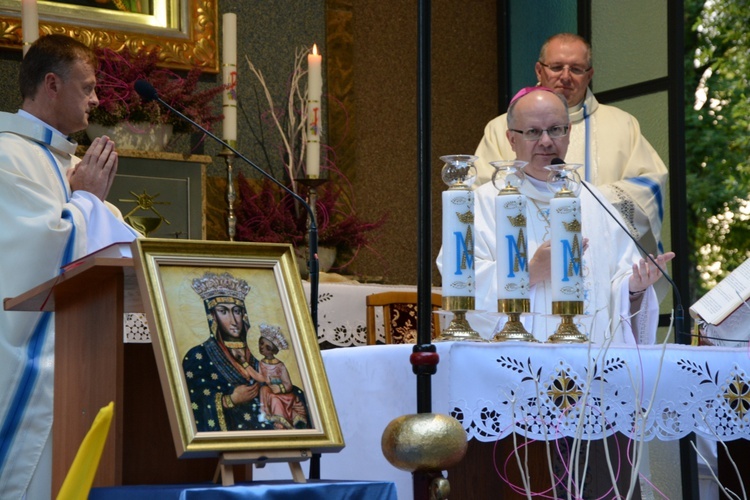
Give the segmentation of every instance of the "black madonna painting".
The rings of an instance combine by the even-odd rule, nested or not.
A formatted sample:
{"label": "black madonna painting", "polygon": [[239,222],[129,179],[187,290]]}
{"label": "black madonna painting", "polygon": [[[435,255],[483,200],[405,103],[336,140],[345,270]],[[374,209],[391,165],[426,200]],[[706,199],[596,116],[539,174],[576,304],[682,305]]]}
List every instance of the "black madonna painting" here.
{"label": "black madonna painting", "polygon": [[192,281],[192,288],[203,303],[207,322],[207,338],[187,351],[182,362],[196,424],[198,431],[310,428],[304,392],[293,384],[287,362],[298,372],[296,360],[289,350],[288,336],[282,330],[282,326],[262,322],[251,323],[245,302],[252,288],[246,281],[226,272],[220,273],[208,272]]}
{"label": "black madonna painting", "polygon": [[234,243],[148,238],[135,242],[134,262],[149,324],[155,354],[178,455],[203,455],[225,451],[282,449],[336,451],[343,446],[343,440],[292,247],[280,244]]}

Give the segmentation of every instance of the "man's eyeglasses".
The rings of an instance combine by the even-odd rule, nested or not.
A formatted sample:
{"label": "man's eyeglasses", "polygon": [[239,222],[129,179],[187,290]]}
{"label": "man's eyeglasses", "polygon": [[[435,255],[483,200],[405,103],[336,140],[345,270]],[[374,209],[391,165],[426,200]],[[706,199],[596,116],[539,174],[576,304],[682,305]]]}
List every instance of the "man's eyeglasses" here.
{"label": "man's eyeglasses", "polygon": [[551,138],[558,138],[568,135],[569,125],[558,125],[548,128],[550,129],[538,129],[532,128],[524,130],[514,129],[509,129],[510,131],[522,134],[523,139],[529,141],[535,141],[540,139],[545,131],[549,136]]}
{"label": "man's eyeglasses", "polygon": [[554,74],[560,74],[567,68],[570,74],[577,76],[581,76],[583,75],[592,69],[592,67],[584,68],[579,66],[561,65],[557,64],[549,65],[539,61],[537,62],[544,67]]}

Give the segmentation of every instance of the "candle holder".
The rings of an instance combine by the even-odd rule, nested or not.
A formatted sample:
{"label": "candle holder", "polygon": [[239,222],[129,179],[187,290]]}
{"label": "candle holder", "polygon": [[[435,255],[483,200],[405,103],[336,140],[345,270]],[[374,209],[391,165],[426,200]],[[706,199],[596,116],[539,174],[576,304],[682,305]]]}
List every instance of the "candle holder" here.
{"label": "candle holder", "polygon": [[553,301],[552,306],[552,311],[553,315],[557,315],[561,317],[561,322],[554,333],[548,337],[547,343],[585,343],[589,340],[587,336],[580,332],[573,320],[575,316],[583,315],[583,301]]}
{"label": "candle holder", "polygon": [[[227,192],[226,196],[228,209],[227,212],[227,229],[229,241],[235,241],[236,229],[236,217],[234,213],[234,203],[236,200],[236,196],[233,183],[233,165],[236,154],[227,148],[223,148],[221,152],[217,155],[224,157],[227,170]],[[232,143],[237,141],[229,141],[230,145],[234,147]]]}
{"label": "candle holder", "polygon": [[[312,212],[312,216],[315,217],[315,221],[317,222],[317,188],[329,180],[326,178],[306,176],[301,178],[295,178],[296,182],[305,186],[308,188],[308,204],[310,205]],[[310,260],[309,247],[309,230],[311,222],[309,213],[308,215],[306,227],[308,231],[305,236],[305,240],[308,246],[307,257],[308,269],[309,267]]]}
{"label": "candle holder", "polygon": [[448,327],[442,331],[436,341],[462,341],[481,342],[485,341],[470,325],[466,318],[466,312],[475,308],[475,290],[473,236],[474,210],[474,196],[471,186],[476,179],[476,168],[474,164],[478,157],[470,155],[449,155],[440,157],[445,164],[441,172],[442,180],[450,187],[442,194],[443,210],[443,292],[442,306],[444,311],[453,313],[453,317]]}
{"label": "candle holder", "polygon": [[547,343],[581,343],[588,342],[588,337],[579,331],[573,320],[575,316],[584,314],[582,267],[583,245],[581,232],[580,201],[578,197],[581,187],[581,180],[576,170],[582,166],[578,164],[557,164],[545,167],[550,170],[547,181],[549,189],[556,194],[550,203],[550,233],[553,246],[551,250],[552,256],[552,314],[561,316],[561,322],[555,332],[547,339]]}
{"label": "candle holder", "polygon": [[493,342],[514,341],[538,342],[533,335],[527,331],[520,320],[521,314],[530,313],[528,258],[526,238],[526,196],[522,195],[518,189],[525,177],[522,169],[527,162],[515,160],[490,162],[495,169],[492,179],[493,184],[498,191],[498,196],[495,201],[497,249],[496,256],[498,301],[497,310],[508,317],[503,329],[494,335]]}

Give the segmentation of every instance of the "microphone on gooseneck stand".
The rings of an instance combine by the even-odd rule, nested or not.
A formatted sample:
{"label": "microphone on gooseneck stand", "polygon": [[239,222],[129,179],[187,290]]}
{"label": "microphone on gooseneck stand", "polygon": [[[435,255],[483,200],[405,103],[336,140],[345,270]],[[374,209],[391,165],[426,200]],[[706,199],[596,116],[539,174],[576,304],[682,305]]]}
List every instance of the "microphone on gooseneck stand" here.
{"label": "microphone on gooseneck stand", "polygon": [[[675,326],[676,338],[690,338],[690,334],[684,332],[684,310],[682,305],[681,296],[677,287],[671,277],[643,247],[638,241],[623,224],[609,209],[590,188],[585,181],[579,182],[623,230],[634,243],[641,252],[662,274],[667,280],[673,288],[676,297],[675,314]],[[565,164],[565,161],[556,157],[551,162],[552,165],[560,165]]]}
{"label": "microphone on gooseneck stand", "polygon": [[311,289],[310,296],[310,305],[311,315],[314,327],[317,331],[318,323],[319,266],[318,255],[318,231],[314,213],[309,204],[300,196],[236,150],[226,142],[222,140],[202,126],[179,111],[159,97],[158,92],[150,83],[144,80],[137,80],[134,85],[136,91],[145,102],[156,101],[210,137],[229,150],[257,171],[287,192],[304,206],[310,216],[309,235],[309,250],[310,254],[309,271]]}

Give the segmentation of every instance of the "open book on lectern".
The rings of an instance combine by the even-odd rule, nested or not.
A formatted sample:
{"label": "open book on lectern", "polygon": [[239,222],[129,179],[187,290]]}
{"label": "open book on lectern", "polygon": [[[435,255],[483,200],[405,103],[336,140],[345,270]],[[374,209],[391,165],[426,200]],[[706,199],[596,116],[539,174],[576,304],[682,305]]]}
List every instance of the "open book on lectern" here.
{"label": "open book on lectern", "polygon": [[706,326],[710,326],[710,335],[729,340],[747,340],[750,336],[750,303],[747,303],[750,298],[750,258],[733,271],[700,299],[690,307],[690,313],[692,317]]}

